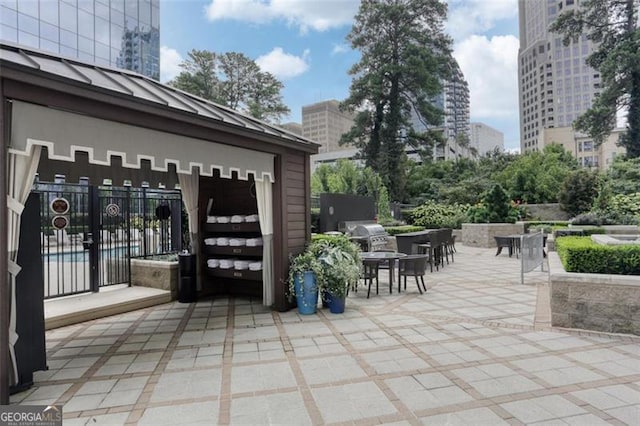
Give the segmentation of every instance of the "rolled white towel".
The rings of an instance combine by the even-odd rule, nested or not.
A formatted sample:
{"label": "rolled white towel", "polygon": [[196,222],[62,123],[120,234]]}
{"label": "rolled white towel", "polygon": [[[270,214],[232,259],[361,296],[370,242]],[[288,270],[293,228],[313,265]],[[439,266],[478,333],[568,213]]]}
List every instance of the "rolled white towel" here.
{"label": "rolled white towel", "polygon": [[215,268],[219,267],[219,259],[210,259],[208,260],[207,261],[207,266],[210,268]]}
{"label": "rolled white towel", "polygon": [[216,223],[217,221],[217,217],[215,216],[208,216],[207,219],[207,223]]}
{"label": "rolled white towel", "polygon": [[230,221],[232,223],[242,223],[244,220],[244,216],[240,215],[232,215]]}
{"label": "rolled white towel", "polygon": [[228,246],[229,244],[229,238],[225,237],[220,237],[216,239],[216,245],[221,246]]}
{"label": "rolled white towel", "polygon": [[246,238],[233,238],[229,239],[229,246],[245,246],[246,244]]}
{"label": "rolled white towel", "polygon": [[262,270],[262,262],[250,262],[248,266],[249,270],[256,271]]}
{"label": "rolled white towel", "polygon": [[234,267],[234,263],[235,259],[222,259],[224,260],[220,260],[219,267],[222,269],[230,269]]}
{"label": "rolled white towel", "polygon": [[261,238],[251,238],[246,240],[246,246],[252,247],[261,246],[263,245],[263,239]]}
{"label": "rolled white towel", "polygon": [[216,238],[207,238],[204,240],[205,244],[206,245],[211,246],[215,246],[216,244]]}
{"label": "rolled white towel", "polygon": [[259,220],[259,216],[256,214],[251,214],[253,215],[248,215],[244,217],[244,221],[247,222],[256,222]]}
{"label": "rolled white towel", "polygon": [[230,221],[230,217],[226,216],[218,216],[217,219],[217,223],[229,223]]}
{"label": "rolled white towel", "polygon": [[234,269],[239,270],[244,270],[248,269],[249,265],[250,262],[245,260],[236,260],[238,261],[234,261]]}

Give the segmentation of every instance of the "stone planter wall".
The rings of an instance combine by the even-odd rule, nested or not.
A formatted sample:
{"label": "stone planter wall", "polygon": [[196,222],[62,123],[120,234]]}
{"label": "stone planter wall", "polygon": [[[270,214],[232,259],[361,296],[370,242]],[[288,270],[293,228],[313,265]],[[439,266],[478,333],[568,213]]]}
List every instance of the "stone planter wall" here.
{"label": "stone planter wall", "polygon": [[164,261],[137,259],[131,259],[131,285],[136,286],[142,286],[160,289],[170,291],[172,299],[176,299],[177,295],[179,274],[179,265],[177,261]]}
{"label": "stone planter wall", "polygon": [[495,236],[505,236],[515,234],[520,234],[524,233],[524,224],[521,222],[513,224],[507,223],[483,223],[479,224],[465,223],[462,224],[462,244],[469,246],[476,247],[491,248],[496,247]]}
{"label": "stone planter wall", "polygon": [[550,276],[550,290],[552,325],[558,327],[576,328],[599,331],[640,335],[640,276],[576,273],[566,272],[556,252],[550,252],[548,257]]}

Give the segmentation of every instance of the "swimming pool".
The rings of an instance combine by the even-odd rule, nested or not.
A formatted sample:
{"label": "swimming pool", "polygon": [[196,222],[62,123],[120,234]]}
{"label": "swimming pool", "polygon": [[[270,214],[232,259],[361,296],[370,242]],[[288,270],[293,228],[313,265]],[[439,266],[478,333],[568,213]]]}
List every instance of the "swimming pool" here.
{"label": "swimming pool", "polygon": [[[89,262],[89,250],[74,250],[72,251],[43,253],[42,256],[44,262],[55,263],[81,262]],[[101,259],[127,258],[128,253],[128,246],[116,246],[118,247],[102,248],[100,251],[100,255]],[[131,246],[130,256],[139,256],[140,246]]]}

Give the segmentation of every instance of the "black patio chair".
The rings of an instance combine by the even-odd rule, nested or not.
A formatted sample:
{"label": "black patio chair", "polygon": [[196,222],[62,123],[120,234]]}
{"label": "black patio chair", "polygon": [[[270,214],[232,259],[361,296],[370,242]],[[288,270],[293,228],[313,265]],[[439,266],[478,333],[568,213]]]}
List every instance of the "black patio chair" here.
{"label": "black patio chair", "polygon": [[[424,275],[426,272],[426,266],[429,256],[427,255],[409,255],[399,259],[399,279],[404,276],[404,289],[406,290],[407,277],[410,276],[414,277],[420,294],[427,290],[424,280]],[[420,286],[422,283],[422,289]],[[399,286],[400,288],[400,281]]]}
{"label": "black patio chair", "polygon": [[494,235],[495,242],[496,240],[497,249],[496,256],[497,256],[501,253],[503,248],[508,248],[509,257],[512,257],[514,249],[513,239],[511,237],[495,236]]}
{"label": "black patio chair", "polygon": [[[368,286],[367,298],[371,297],[370,296],[371,286],[373,281],[375,280],[376,290],[376,294],[379,294],[379,270],[381,263],[381,261],[377,259],[363,259],[363,272],[362,277],[366,286]],[[357,286],[355,290],[357,292]]]}

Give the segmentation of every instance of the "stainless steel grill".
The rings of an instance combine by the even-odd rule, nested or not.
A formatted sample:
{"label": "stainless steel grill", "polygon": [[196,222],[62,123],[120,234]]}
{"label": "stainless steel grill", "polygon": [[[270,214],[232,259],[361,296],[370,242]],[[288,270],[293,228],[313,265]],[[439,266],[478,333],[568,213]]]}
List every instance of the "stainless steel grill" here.
{"label": "stainless steel grill", "polygon": [[366,247],[368,251],[377,251],[385,248],[388,240],[388,235],[382,226],[378,224],[366,223],[368,224],[356,224],[348,234],[354,239],[358,239],[362,241],[366,241]]}

